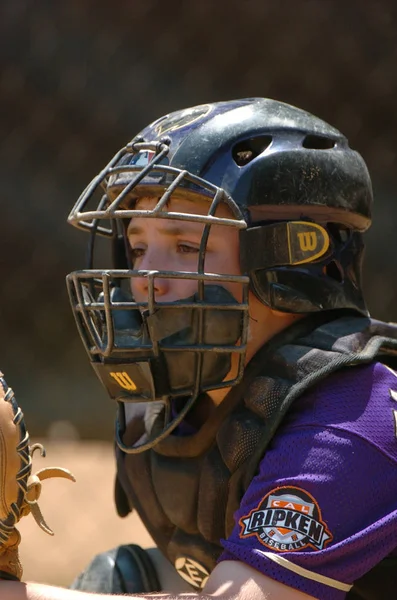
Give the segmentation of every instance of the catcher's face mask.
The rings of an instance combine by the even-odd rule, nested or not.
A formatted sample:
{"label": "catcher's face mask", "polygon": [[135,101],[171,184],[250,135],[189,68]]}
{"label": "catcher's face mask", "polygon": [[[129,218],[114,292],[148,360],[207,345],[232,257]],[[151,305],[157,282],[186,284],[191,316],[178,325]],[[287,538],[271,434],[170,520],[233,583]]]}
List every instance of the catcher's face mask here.
{"label": "catcher's face mask", "polygon": [[[70,215],[69,221],[90,232],[88,269],[70,274],[67,278],[69,296],[78,328],[95,371],[111,397],[119,403],[119,417],[116,428],[117,443],[124,452],[133,453],[148,449],[173,431],[202,392],[237,385],[243,374],[248,328],[248,277],[241,275],[227,240],[237,240],[239,231],[247,226],[239,208],[223,190],[198,177],[167,165],[168,143],[147,143],[138,141],[121,150],[83,193]],[[125,424],[125,402],[159,402],[163,408],[164,426],[156,435],[133,446],[126,446],[122,440]],[[104,238],[111,242],[113,258],[110,268],[104,268],[101,243]],[[173,404],[178,398],[183,408],[176,413]]]}

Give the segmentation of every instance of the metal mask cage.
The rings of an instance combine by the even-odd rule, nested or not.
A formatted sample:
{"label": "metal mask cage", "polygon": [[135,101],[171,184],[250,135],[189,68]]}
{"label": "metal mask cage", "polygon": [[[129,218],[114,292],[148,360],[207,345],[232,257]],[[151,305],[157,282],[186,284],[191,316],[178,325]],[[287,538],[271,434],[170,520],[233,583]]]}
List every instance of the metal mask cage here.
{"label": "metal mask cage", "polygon": [[[88,269],[68,276],[68,285],[72,303],[78,313],[85,315],[83,321],[92,342],[85,347],[96,347],[96,353],[108,356],[113,352],[112,329],[109,329],[109,339],[105,345],[100,341],[93,325],[87,317],[87,311],[101,310],[101,304],[95,301],[99,294],[103,294],[106,307],[104,314],[106,325],[111,328],[110,309],[111,303],[109,290],[113,286],[119,286],[123,279],[146,276],[149,285],[147,306],[151,315],[160,304],[154,300],[154,282],[156,278],[190,279],[197,280],[199,301],[204,303],[204,287],[206,283],[234,282],[243,284],[243,293],[247,298],[249,277],[204,272],[206,248],[211,226],[220,225],[240,230],[246,228],[247,224],[238,205],[220,188],[201,178],[184,171],[160,163],[169,153],[168,139],[157,142],[133,141],[116,153],[110,162],[92,181],[83,192],[71,212],[68,219],[70,224],[89,232],[91,236],[87,261]],[[115,257],[115,250],[120,255],[120,246],[126,251],[128,244],[126,237],[126,223],[132,219],[141,217],[203,223],[196,272],[150,271],[135,270],[127,255]],[[207,215],[168,211],[166,206],[175,193],[208,201]],[[94,253],[97,237],[111,238],[113,246],[113,262],[116,269],[95,269]],[[158,196],[158,201],[152,210],[141,210],[130,207],[139,196]],[[227,206],[234,218],[214,216],[220,205]],[[144,167],[130,163],[144,153],[147,157],[147,163]],[[153,173],[163,180],[157,183],[153,195],[153,181],[145,182],[145,177],[153,177]],[[134,303],[134,308],[144,308],[145,303]],[[119,269],[121,263],[127,263],[128,270]],[[85,302],[84,289],[88,291],[89,302]],[[111,310],[117,310],[119,306],[113,306]]]}
{"label": "metal mask cage", "polygon": [[[71,273],[67,278],[67,284],[70,300],[78,329],[88,353],[92,361],[98,360],[102,357],[108,361],[128,360],[136,356],[137,348],[128,343],[124,345],[117,336],[117,327],[115,323],[115,313],[138,311],[146,314],[146,319],[153,317],[159,309],[167,311],[192,309],[197,312],[199,323],[197,341],[193,344],[181,344],[175,345],[163,342],[159,339],[150,338],[147,343],[138,348],[150,358],[158,357],[162,349],[171,352],[189,351],[199,354],[209,350],[222,353],[233,352],[243,356],[246,349],[247,335],[249,278],[245,276],[163,271],[84,270]],[[214,309],[225,311],[241,311],[243,315],[239,345],[205,343],[205,337],[203,328],[205,311]],[[155,302],[155,278],[168,279],[183,279],[196,280],[198,284],[198,301],[189,301],[182,299],[176,302]],[[226,282],[241,284],[242,301],[217,303],[204,300],[204,284],[221,285]],[[136,277],[148,277],[148,302],[138,302],[133,299],[120,301],[112,299],[112,289],[123,287]],[[227,385],[223,383],[211,389]],[[181,391],[182,396],[187,391]]]}
{"label": "metal mask cage", "polygon": [[[69,223],[90,233],[88,269],[71,273],[67,278],[69,297],[77,326],[90,360],[98,374],[98,365],[127,364],[140,360],[149,362],[160,357],[182,352],[194,357],[193,383],[190,387],[178,389],[172,398],[188,396],[188,400],[178,416],[165,426],[159,435],[134,449],[125,446],[122,441],[120,420],[116,427],[117,444],[126,452],[143,451],[170,433],[181,421],[200,394],[211,390],[235,386],[243,376],[248,333],[248,308],[249,276],[205,272],[205,253],[211,228],[214,224],[245,230],[247,224],[239,207],[222,189],[193,174],[165,164],[169,148],[166,140],[158,143],[149,143],[139,140],[129,144],[118,152],[104,169],[92,181],[83,192],[69,215]],[[133,263],[113,256],[115,268],[95,269],[96,242],[101,238],[107,238],[114,249],[126,248],[126,222],[139,217],[193,222],[203,224],[198,252],[197,271],[185,272],[158,270],[145,271],[133,268]],[[191,310],[195,317],[197,337],[192,343],[175,344],[150,336],[137,348],[124,335],[124,343],[115,324],[115,315],[144,314],[147,323],[161,310],[164,316],[166,311]],[[240,324],[238,340],[234,343],[207,343],[205,328],[207,314],[214,311],[235,311]],[[156,301],[155,288],[157,279],[186,279],[198,282],[194,300],[183,299],[171,302]],[[221,381],[203,385],[203,369],[208,353],[238,356],[238,364],[232,374]],[[170,212],[167,205],[175,197],[206,200],[209,209],[206,214]],[[228,283],[239,284],[241,292],[240,300],[216,302],[205,297],[209,286],[221,286]],[[147,279],[147,302],[138,302],[131,296],[127,299],[114,297],[114,289],[124,289],[131,295],[131,280],[143,277]],[[155,197],[157,202],[152,210],[140,210],[134,207],[139,197]],[[159,400],[165,405],[167,419],[171,412],[170,397],[147,397],[148,401]],[[232,216],[220,217],[215,214],[220,205],[227,206]],[[120,404],[137,401],[128,393],[116,398]],[[118,268],[123,264],[129,268]]]}
{"label": "metal mask cage", "polygon": [[[124,403],[137,401],[126,394],[117,398],[119,406],[119,415],[116,421],[116,441],[121,450],[129,454],[139,453],[151,448],[169,435],[183,420],[196,401],[199,395],[208,391],[233,386],[240,382],[243,376],[248,333],[248,298],[249,278],[242,276],[202,275],[195,273],[124,271],[113,270],[104,272],[92,270],[72,273],[66,278],[71,303],[77,326],[86,349],[94,366],[101,362],[106,362],[110,365],[119,364],[125,365],[133,360],[136,349],[117,345],[117,331],[115,331],[115,312],[136,311],[146,311],[149,318],[155,314],[160,306],[162,310],[178,310],[191,309],[196,312],[199,321],[198,338],[194,344],[175,345],[164,343],[157,339],[150,339],[146,345],[138,347],[142,361],[158,357],[160,352],[167,353],[188,352],[194,356],[192,387],[178,390],[172,397],[166,396],[147,398],[147,401],[159,401],[165,407],[163,429],[154,436],[132,445],[126,445],[123,441],[125,425]],[[177,302],[159,303],[155,301],[155,278],[193,278],[204,285],[213,283],[220,285],[224,282],[242,283],[242,302],[213,303],[204,301],[192,302]],[[204,333],[205,312],[214,309],[221,311],[239,311],[241,316],[241,334],[237,344],[205,344]],[[220,382],[209,385],[202,385],[203,356],[206,352],[234,354],[238,356],[238,363],[233,375]],[[122,301],[112,301],[112,290],[134,277],[139,277],[143,275],[148,276],[148,302]],[[172,402],[178,397],[187,397],[186,402],[178,413],[172,417]],[[95,297],[91,294],[95,289]]]}

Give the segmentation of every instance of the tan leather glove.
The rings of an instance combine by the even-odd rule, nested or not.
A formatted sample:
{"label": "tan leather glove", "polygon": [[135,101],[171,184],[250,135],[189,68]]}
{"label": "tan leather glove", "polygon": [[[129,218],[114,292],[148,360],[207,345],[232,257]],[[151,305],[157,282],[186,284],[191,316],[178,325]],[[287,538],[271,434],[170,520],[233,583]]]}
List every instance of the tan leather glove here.
{"label": "tan leather glove", "polygon": [[7,579],[20,580],[22,576],[22,567],[19,559],[18,548],[20,541],[20,535],[15,526],[22,517],[31,513],[40,527],[47,533],[53,535],[52,531],[45,522],[37,502],[41,492],[41,481],[51,477],[62,477],[75,481],[74,477],[68,470],[59,468],[45,468],[32,475],[32,455],[36,450],[40,450],[42,456],[46,456],[44,449],[39,443],[29,447],[29,436],[25,425],[23,413],[18,405],[12,390],[7,384],[0,371],[0,579]]}

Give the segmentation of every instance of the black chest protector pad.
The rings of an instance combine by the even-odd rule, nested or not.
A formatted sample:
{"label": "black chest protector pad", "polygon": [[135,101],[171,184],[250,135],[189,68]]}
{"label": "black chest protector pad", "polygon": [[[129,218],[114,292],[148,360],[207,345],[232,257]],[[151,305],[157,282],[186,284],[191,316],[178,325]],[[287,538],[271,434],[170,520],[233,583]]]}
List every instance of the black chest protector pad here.
{"label": "black chest protector pad", "polygon": [[[189,557],[211,573],[222,550],[220,539],[228,537],[234,525],[233,515],[256,472],[270,442],[282,420],[294,400],[330,374],[342,368],[369,363],[376,360],[397,368],[397,326],[355,316],[343,316],[330,321],[330,316],[320,313],[295,324],[274,338],[259,351],[247,366],[243,381],[231,391],[210,417],[195,434],[184,437],[171,435],[150,450],[137,455],[127,455],[117,449],[118,470],[116,488],[116,498],[119,514],[124,515],[134,507],[157,545],[174,565],[182,557]],[[355,585],[347,597],[351,600],[360,598],[374,600],[393,597],[397,583],[397,570],[389,567],[391,558],[376,567]],[[130,436],[140,422],[141,427],[156,427],[156,417],[148,418],[147,409],[137,406],[127,425],[126,436]]]}

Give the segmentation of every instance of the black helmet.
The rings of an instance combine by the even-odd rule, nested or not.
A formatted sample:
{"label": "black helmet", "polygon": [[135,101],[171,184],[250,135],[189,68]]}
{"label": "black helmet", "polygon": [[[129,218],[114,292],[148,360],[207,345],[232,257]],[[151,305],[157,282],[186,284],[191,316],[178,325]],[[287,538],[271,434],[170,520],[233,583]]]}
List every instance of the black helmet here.
{"label": "black helmet", "polygon": [[[361,233],[370,226],[372,197],[371,181],[362,157],[350,148],[345,137],[325,122],[302,110],[270,99],[250,98],[203,105],[175,112],[156,120],[122,149],[84,191],[69,216],[69,223],[91,232],[89,269],[68,276],[69,292],[78,327],[98,373],[112,395],[116,397],[113,384],[122,388],[130,399],[184,396],[195,397],[202,391],[232,385],[241,379],[246,342],[248,285],[262,303],[276,310],[295,313],[306,313],[339,309],[351,309],[367,315],[361,289],[360,276],[363,245]],[[198,279],[198,294],[182,302],[185,311],[183,336],[180,316],[172,320],[171,315],[182,303],[156,304],[152,291],[145,306],[138,305],[123,288],[123,281],[137,275],[125,254],[125,222],[136,216],[195,220],[205,223],[197,273],[189,275]],[[215,223],[240,228],[241,277],[237,280],[245,287],[242,303],[228,297],[221,285],[222,281],[204,273],[204,257],[209,228]],[[204,197],[209,200],[207,216],[167,212],[168,199],[179,194],[193,198]],[[94,269],[94,249],[98,236],[109,237],[113,247],[113,264],[111,269]],[[188,356],[195,377],[181,381],[174,375],[176,357]],[[151,211],[135,210],[135,201],[142,196],[159,197],[158,205]],[[238,352],[241,358],[237,377],[223,383],[233,352]],[[143,365],[151,361],[150,375],[131,371],[129,365],[138,361]],[[216,209],[220,203],[226,203],[233,216],[229,219],[216,217]],[[144,274],[152,281],[156,277],[186,277],[190,274],[150,272]],[[212,337],[209,333],[219,321],[223,323]],[[192,325],[198,311],[205,315]],[[160,326],[162,314],[169,327]],[[160,379],[168,383],[160,389]]]}

